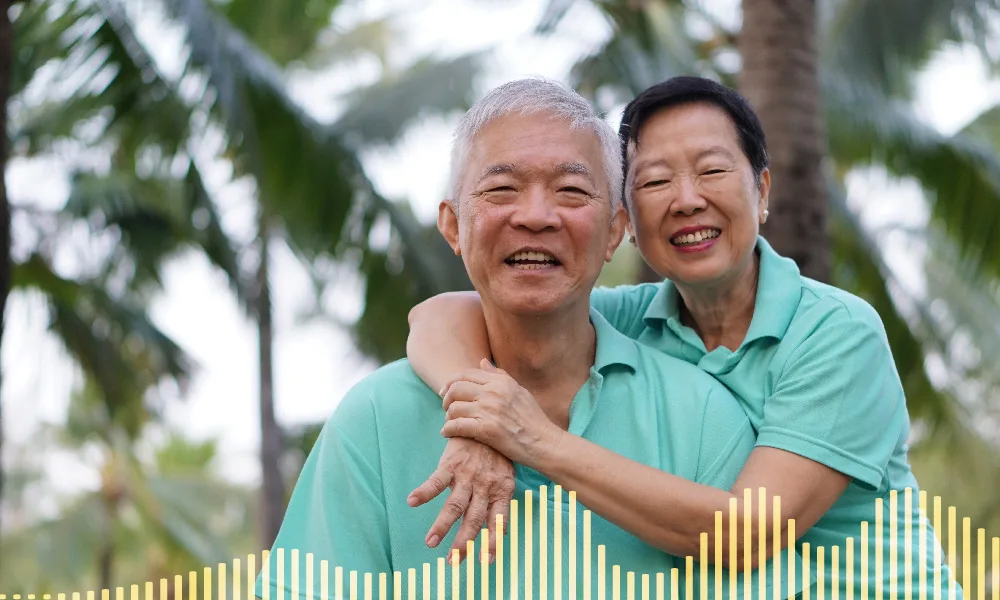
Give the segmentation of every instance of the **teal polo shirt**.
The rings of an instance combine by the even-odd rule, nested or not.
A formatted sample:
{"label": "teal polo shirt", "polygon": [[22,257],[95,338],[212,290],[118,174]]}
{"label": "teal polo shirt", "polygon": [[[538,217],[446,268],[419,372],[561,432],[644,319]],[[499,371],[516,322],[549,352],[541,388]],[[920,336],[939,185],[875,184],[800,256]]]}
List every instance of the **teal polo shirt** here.
{"label": "teal polo shirt", "polygon": [[[269,560],[257,581],[256,596],[265,598],[264,575],[268,600],[292,600],[292,580],[299,580],[299,598],[307,598],[306,554],[312,553],[313,596],[321,595],[321,569],[325,560],[329,595],[336,595],[336,567],[341,567],[342,593],[349,598],[353,570],[358,598],[366,598],[364,584],[370,581],[372,598],[379,598],[380,574],[385,574],[387,598],[394,598],[396,573],[400,576],[400,598],[410,597],[410,569],[415,569],[416,593],[421,598],[426,585],[436,599],[439,589],[450,599],[454,583],[464,596],[469,582],[466,562],[460,565],[456,581],[449,563],[440,579],[438,565],[457,533],[457,524],[436,550],[427,548],[423,540],[446,500],[447,493],[418,508],[408,507],[406,497],[434,471],[448,441],[439,434],[445,418],[440,397],[420,380],[404,359],[375,370],[346,394],[324,427],[301,472]],[[593,309],[590,316],[596,332],[596,354],[589,378],[574,397],[570,410],[569,431],[630,459],[706,485],[729,490],[752,450],[755,438],[749,419],[726,388],[697,368],[638,343],[618,332]],[[527,556],[531,555],[532,594],[540,599],[543,585],[549,598],[569,598],[570,573],[582,598],[584,569],[584,505],[577,503],[572,527],[568,493],[536,471],[516,464],[516,495],[519,505],[517,581],[511,582],[510,534],[504,539],[504,598],[516,587],[519,599],[526,599]],[[593,513],[591,519],[590,579],[595,599],[601,583],[598,572],[599,546],[604,546],[606,598],[613,598],[614,565],[619,565],[618,590],[626,598],[631,571],[635,594],[641,593],[644,574],[649,576],[650,594],[655,593],[656,573],[664,573],[665,594],[669,594],[672,568],[685,577],[686,560],[661,552]],[[715,597],[715,566],[709,564],[708,597]],[[570,530],[575,531],[575,569],[570,566]],[[695,556],[693,589],[698,599],[700,567]],[[475,596],[481,598],[478,560],[473,575]],[[723,598],[729,598],[729,572],[723,569]],[[541,568],[541,540],[545,541],[546,570]],[[563,543],[558,552],[555,540],[557,520]],[[494,589],[496,564],[490,567],[490,590]],[[526,514],[527,492],[532,493],[530,520]],[[529,522],[533,541],[529,554],[526,536]],[[292,550],[297,552],[297,570],[292,565]],[[757,589],[759,570],[754,573],[753,588]],[[282,549],[282,565],[278,565],[277,550]],[[679,580],[679,590],[684,593],[686,581]],[[744,584],[739,572],[736,585]]]}
{"label": "teal polo shirt", "polygon": [[[796,544],[800,552],[809,543],[812,568],[816,567],[816,548],[824,546],[825,586],[829,590],[832,572],[831,548],[839,545],[839,569],[842,590],[846,590],[846,569],[853,571],[856,591],[863,594],[862,579],[867,580],[872,598],[876,593],[876,562],[880,556],[883,567],[882,589],[887,598],[894,583],[901,598],[905,588],[906,523],[911,525],[912,591],[918,593],[920,525],[926,526],[927,586],[934,585],[934,547],[940,548],[927,517],[918,510],[919,487],[907,460],[909,421],[902,384],[896,370],[882,322],[877,313],[866,301],[845,291],[801,276],[795,262],[777,254],[763,237],[757,239],[760,267],[753,319],[744,341],[734,352],[722,346],[709,352],[696,332],[680,323],[680,295],[672,282],[594,289],[591,305],[624,335],[694,365],[717,379],[736,395],[757,433],[756,444],[796,453],[848,475],[852,482],[837,502]],[[954,584],[946,565],[939,564],[943,590]],[[853,564],[846,563],[847,538],[854,538]],[[882,532],[876,531],[877,502],[882,501]],[[868,547],[861,547],[863,521],[867,523]],[[904,489],[911,488],[911,511],[907,511]],[[867,552],[867,573],[861,572],[863,553]],[[898,569],[889,566],[894,558]]]}

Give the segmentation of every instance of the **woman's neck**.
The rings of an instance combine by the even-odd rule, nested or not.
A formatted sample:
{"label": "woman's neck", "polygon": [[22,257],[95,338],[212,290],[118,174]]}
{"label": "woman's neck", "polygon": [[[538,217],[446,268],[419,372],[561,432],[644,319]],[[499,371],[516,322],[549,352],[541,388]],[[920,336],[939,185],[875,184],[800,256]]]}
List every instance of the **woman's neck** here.
{"label": "woman's neck", "polygon": [[696,331],[709,352],[722,345],[735,352],[745,338],[753,318],[759,275],[759,255],[754,251],[747,265],[731,278],[705,285],[691,286],[676,284],[682,301],[680,312],[682,323]]}

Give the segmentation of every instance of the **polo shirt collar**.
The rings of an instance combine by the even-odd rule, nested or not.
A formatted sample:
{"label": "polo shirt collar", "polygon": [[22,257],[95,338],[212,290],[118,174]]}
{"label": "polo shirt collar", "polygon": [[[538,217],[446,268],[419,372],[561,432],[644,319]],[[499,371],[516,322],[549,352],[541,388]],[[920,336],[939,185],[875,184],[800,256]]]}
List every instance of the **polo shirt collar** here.
{"label": "polo shirt collar", "polygon": [[595,351],[594,368],[599,372],[603,373],[604,369],[612,365],[623,365],[629,367],[634,371],[638,370],[639,360],[639,352],[636,342],[615,329],[596,309],[590,308],[590,320],[595,329],[596,347]]}
{"label": "polo shirt collar", "polygon": [[[753,317],[744,344],[755,340],[769,337],[780,339],[784,336],[799,304],[801,289],[801,278],[799,269],[794,261],[776,253],[764,237],[758,236],[756,246],[760,259],[758,284]],[[647,326],[660,322],[672,323],[676,327],[680,327],[680,296],[672,281],[665,279],[642,317]]]}

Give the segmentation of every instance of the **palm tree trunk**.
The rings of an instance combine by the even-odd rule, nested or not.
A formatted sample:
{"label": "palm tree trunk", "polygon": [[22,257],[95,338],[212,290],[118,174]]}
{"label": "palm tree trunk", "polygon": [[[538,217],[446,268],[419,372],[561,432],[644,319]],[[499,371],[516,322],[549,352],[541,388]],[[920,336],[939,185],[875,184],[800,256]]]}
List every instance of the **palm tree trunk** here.
{"label": "palm tree trunk", "polygon": [[102,539],[98,551],[98,589],[102,590],[106,589],[110,590],[112,586],[112,581],[114,554],[114,516],[110,507],[106,507],[101,535]]}
{"label": "palm tree trunk", "polygon": [[[11,269],[10,209],[6,189],[5,176],[8,153],[7,142],[7,103],[10,92],[10,86],[12,55],[12,35],[8,12],[8,5],[5,1],[0,20],[0,133],[4,133],[0,138],[0,343],[3,335],[5,307],[11,284]],[[0,507],[2,507],[3,491],[5,474],[3,470],[3,435],[2,402],[0,402]],[[2,389],[2,371],[0,371],[0,389]],[[2,532],[2,523],[0,523],[0,532]]]}
{"label": "palm tree trunk", "polygon": [[830,244],[827,226],[827,198],[823,169],[825,145],[817,65],[816,0],[742,0],[743,17],[739,43],[743,66],[740,81],[741,90],[758,113],[766,133],[771,161],[771,188],[768,223],[762,229],[763,234],[778,252],[795,260],[803,274],[821,281],[828,281],[830,266]]}
{"label": "palm tree trunk", "polygon": [[277,536],[284,513],[284,484],[279,465],[282,448],[282,435],[275,418],[273,391],[273,335],[272,308],[269,277],[269,227],[266,217],[262,216],[259,225],[260,259],[257,276],[257,313],[259,341],[261,445],[262,490],[260,542],[263,549],[270,549]]}

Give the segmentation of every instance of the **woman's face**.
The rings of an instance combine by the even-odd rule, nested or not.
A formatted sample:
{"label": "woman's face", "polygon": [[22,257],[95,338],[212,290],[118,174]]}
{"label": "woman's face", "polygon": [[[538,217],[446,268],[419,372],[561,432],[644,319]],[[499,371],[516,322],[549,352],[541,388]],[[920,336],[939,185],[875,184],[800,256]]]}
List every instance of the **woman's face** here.
{"label": "woman's face", "polygon": [[768,205],[769,174],[765,169],[758,187],[748,159],[742,151],[735,126],[725,111],[709,103],[700,102],[679,105],[662,110],[648,119],[639,132],[639,144],[629,152],[627,183],[631,191],[630,210],[633,231],[641,254],[657,273],[679,284],[691,286],[721,284],[738,277],[751,263],[762,214]]}

